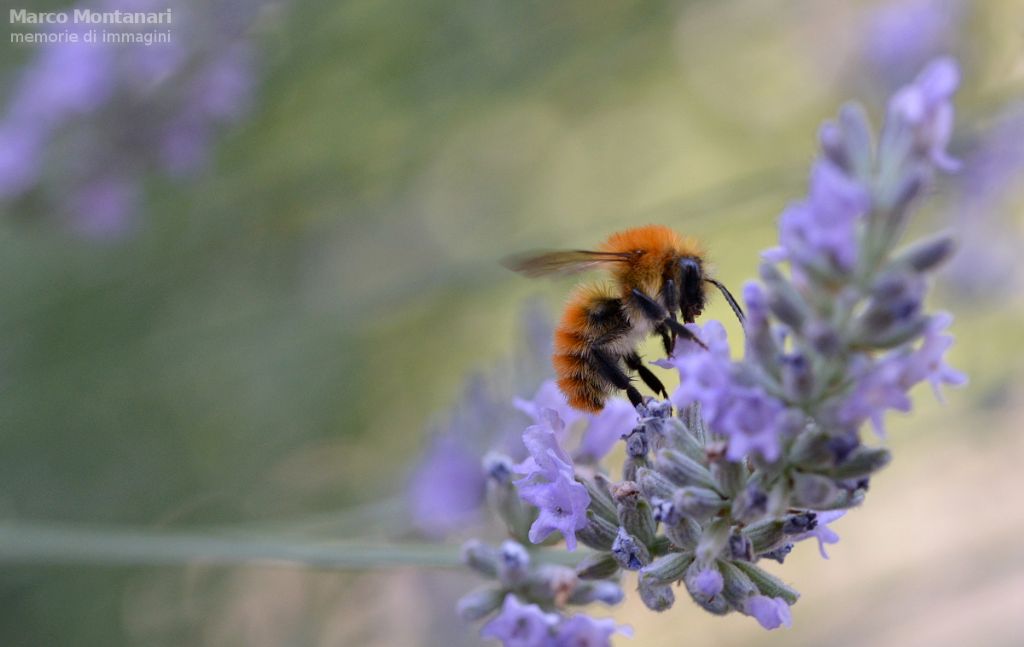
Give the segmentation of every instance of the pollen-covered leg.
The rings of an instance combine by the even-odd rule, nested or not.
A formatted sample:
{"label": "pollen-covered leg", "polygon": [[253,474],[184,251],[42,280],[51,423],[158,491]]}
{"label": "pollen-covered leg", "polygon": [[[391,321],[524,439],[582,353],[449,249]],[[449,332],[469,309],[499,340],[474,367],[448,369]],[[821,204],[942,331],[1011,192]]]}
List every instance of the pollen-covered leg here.
{"label": "pollen-covered leg", "polygon": [[617,388],[625,391],[631,403],[635,406],[643,404],[643,398],[639,391],[632,385],[630,379],[620,366],[617,358],[603,349],[594,349],[590,354],[590,360],[595,370]]}
{"label": "pollen-covered leg", "polygon": [[639,354],[635,352],[625,357],[626,366],[632,370],[636,371],[645,384],[654,392],[664,398],[668,399],[668,394],[665,387],[658,377],[643,364],[642,359]]}

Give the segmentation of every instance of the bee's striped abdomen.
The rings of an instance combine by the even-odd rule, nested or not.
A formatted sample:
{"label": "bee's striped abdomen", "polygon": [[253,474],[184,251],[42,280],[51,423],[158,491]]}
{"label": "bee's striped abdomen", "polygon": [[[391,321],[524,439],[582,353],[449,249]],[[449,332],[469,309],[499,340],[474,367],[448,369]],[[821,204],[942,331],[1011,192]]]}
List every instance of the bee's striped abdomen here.
{"label": "bee's striped abdomen", "polygon": [[615,387],[593,366],[592,353],[597,348],[603,348],[629,331],[630,326],[621,302],[612,289],[604,286],[585,286],[572,295],[555,333],[553,363],[556,372],[558,385],[572,407],[585,411],[598,412],[603,408],[605,402]]}

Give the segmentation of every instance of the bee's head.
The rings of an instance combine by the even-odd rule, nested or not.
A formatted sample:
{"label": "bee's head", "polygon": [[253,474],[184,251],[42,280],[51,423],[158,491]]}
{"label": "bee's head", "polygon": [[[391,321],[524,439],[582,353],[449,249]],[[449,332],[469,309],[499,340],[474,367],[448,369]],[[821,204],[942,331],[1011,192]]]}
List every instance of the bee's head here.
{"label": "bee's head", "polygon": [[677,283],[679,287],[679,302],[684,321],[691,322],[703,311],[705,301],[703,269],[699,258],[684,256],[678,261],[679,269],[679,279]]}

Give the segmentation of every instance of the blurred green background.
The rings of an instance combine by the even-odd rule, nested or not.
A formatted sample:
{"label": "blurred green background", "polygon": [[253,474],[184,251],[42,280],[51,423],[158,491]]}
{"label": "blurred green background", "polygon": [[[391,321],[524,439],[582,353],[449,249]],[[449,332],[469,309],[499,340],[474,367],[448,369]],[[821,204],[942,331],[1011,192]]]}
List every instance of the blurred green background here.
{"label": "blurred green background", "polygon": [[[146,177],[143,209],[133,234],[115,241],[87,241],[29,206],[8,207],[0,225],[0,507],[5,520],[77,522],[168,529],[232,527],[322,538],[408,537],[399,500],[430,427],[458,397],[466,376],[512,353],[524,300],[539,293],[554,312],[572,281],[529,282],[502,269],[499,258],[528,248],[592,246],[616,229],[655,221],[706,240],[717,276],[734,289],[756,274],[759,250],[774,245],[777,216],[803,189],[818,126],[848,98],[861,98],[878,124],[890,86],[864,53],[877,3],[723,2],[313,2],[294,0],[260,18],[261,81],[249,116],[222,133],[212,163],[192,180]],[[834,526],[843,539],[826,563],[805,546],[779,571],[803,593],[791,630],[765,633],[746,617],[710,618],[685,601],[656,616],[631,599],[613,614],[637,632],[629,645],[897,645],[1024,644],[1024,507],[1021,503],[1024,407],[1020,290],[964,293],[940,285],[936,305],[957,315],[952,364],[971,375],[971,387],[950,393],[943,409],[921,391],[916,414],[889,423],[896,462],[875,481],[866,505]],[[198,564],[185,567],[3,566],[0,575],[0,641],[5,645],[475,645],[475,627],[461,626],[449,605],[475,582],[472,576],[410,569],[356,574],[272,567],[216,568]],[[963,3],[941,49],[958,54],[965,70],[953,153],[967,152],[1024,86],[1024,5],[1010,1]],[[917,221],[920,230],[969,226],[956,213],[955,181],[941,181]],[[1020,236],[1021,194],[1018,181],[998,200],[998,218]],[[4,78],[10,82],[33,51],[4,44]],[[723,319],[739,335],[723,302],[715,301],[706,316]]]}

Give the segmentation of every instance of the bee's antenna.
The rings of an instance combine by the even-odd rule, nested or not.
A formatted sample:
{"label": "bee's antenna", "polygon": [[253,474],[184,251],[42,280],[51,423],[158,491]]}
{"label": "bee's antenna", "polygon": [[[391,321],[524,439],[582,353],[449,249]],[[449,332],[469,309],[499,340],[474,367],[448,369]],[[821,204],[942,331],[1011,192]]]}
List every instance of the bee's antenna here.
{"label": "bee's antenna", "polygon": [[729,304],[735,314],[741,325],[744,325],[745,320],[745,316],[740,306],[733,296],[725,286],[723,283],[711,278],[705,278],[705,280],[715,286],[723,295]]}

